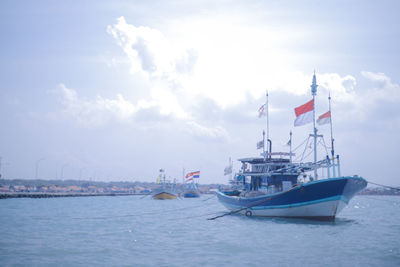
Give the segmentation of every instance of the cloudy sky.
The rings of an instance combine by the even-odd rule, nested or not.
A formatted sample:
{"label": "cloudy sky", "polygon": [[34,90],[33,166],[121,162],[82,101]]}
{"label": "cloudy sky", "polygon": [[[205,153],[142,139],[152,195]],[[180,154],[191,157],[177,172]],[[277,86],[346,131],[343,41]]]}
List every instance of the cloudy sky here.
{"label": "cloudy sky", "polygon": [[[312,130],[312,125],[293,128],[294,108],[311,100],[310,86],[314,69],[319,83],[316,107],[317,115],[328,111],[328,93],[332,95],[333,128],[337,152],[342,158],[342,174],[351,175],[358,174],[370,181],[391,185],[399,185],[397,169],[400,147],[400,21],[398,17],[399,1],[41,1],[34,1],[2,1],[0,11],[0,122],[1,127],[0,140],[1,172],[3,178],[88,179],[99,181],[155,181],[159,168],[165,168],[169,177],[181,180],[183,167],[187,171],[201,170],[200,183],[227,183],[228,179],[222,175],[228,160],[260,155],[255,144],[262,139],[266,118],[257,118],[257,110],[265,101],[265,92],[269,92],[270,114],[270,132],[274,151],[288,151],[287,142],[292,129],[294,146],[301,144]],[[329,145],[329,125],[319,129]],[[296,158],[304,152],[298,149]],[[324,158],[323,148],[318,153]]]}

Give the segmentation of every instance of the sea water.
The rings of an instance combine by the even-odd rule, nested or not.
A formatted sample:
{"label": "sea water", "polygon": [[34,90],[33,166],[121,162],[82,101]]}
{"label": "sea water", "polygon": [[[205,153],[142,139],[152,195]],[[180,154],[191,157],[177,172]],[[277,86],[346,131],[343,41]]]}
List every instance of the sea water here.
{"label": "sea water", "polygon": [[400,266],[400,198],[385,196],[356,196],[339,215],[335,222],[319,222],[293,219],[259,218],[231,215],[212,220],[206,220],[222,214],[226,211],[213,195],[205,195],[196,199],[154,200],[150,197],[134,196],[112,197],[83,197],[32,199],[0,199],[0,266],[7,266]]}

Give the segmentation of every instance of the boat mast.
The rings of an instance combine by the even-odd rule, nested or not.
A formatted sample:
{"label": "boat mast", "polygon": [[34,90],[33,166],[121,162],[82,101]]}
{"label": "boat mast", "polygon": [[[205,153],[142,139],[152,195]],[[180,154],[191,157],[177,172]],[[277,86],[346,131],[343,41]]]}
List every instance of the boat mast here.
{"label": "boat mast", "polygon": [[290,131],[290,137],[289,141],[290,151],[290,163],[292,163],[292,131]]}
{"label": "boat mast", "polygon": [[[269,110],[268,95],[268,91],[266,91],[266,102],[264,106],[265,106],[266,112],[266,123],[267,139],[265,139],[265,132],[263,129],[263,153],[264,161],[266,161],[268,153],[272,152],[268,150],[268,143],[270,142],[269,135]],[[265,148],[266,146],[266,140],[267,142],[267,149]]]}
{"label": "boat mast", "polygon": [[[267,119],[266,117],[267,122],[265,123],[267,123],[266,127],[267,131],[267,143],[269,139],[269,109],[268,94],[268,90],[266,93],[266,111],[267,115],[266,113],[267,117],[266,115]],[[269,152],[271,152],[270,150]]]}
{"label": "boat mast", "polygon": [[330,120],[330,125],[331,141],[331,153],[333,159],[334,157],[334,142],[332,126],[332,119],[331,102],[331,97],[329,92],[329,98],[328,96],[329,104]]}
{"label": "boat mast", "polygon": [[313,82],[312,80],[311,90],[313,98],[313,121],[314,135],[313,133],[314,141],[314,178],[317,179],[317,170],[316,166],[317,158],[317,130],[315,124],[315,100],[317,89],[316,78],[315,74],[315,70],[314,69]]}

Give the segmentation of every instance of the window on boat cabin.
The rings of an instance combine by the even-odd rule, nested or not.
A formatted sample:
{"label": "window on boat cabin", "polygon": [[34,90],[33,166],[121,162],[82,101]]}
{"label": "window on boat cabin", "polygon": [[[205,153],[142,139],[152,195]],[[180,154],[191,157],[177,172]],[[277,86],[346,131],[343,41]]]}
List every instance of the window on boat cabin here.
{"label": "window on boat cabin", "polygon": [[268,172],[269,170],[269,166],[264,164],[256,164],[252,165],[252,171],[255,172]]}

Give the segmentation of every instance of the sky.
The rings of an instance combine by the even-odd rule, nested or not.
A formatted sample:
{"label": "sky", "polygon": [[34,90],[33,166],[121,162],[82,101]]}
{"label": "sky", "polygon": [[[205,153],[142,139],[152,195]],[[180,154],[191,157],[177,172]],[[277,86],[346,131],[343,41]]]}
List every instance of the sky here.
{"label": "sky", "polygon": [[[395,186],[400,185],[397,170],[400,147],[400,21],[398,14],[400,3],[395,1],[144,1],[11,1],[1,1],[0,16],[0,138],[1,176],[7,179],[81,179],[97,181],[155,181],[160,168],[166,169],[167,178],[181,180],[184,172],[201,171],[200,184],[227,183],[229,177],[222,174],[231,157],[234,162],[234,171],[241,167],[237,159],[261,156],[255,144],[262,139],[262,132],[266,127],[266,117],[258,118],[258,108],[265,103],[267,90],[269,95],[269,130],[273,151],[288,152],[289,132],[293,131],[293,149],[301,144],[312,131],[312,124],[294,128],[294,108],[312,99],[310,87],[314,70],[317,78],[316,115],[328,111],[328,95],[331,95],[333,130],[336,153],[340,155],[342,175],[359,175],[372,182]],[[330,144],[329,124],[318,128],[326,144]],[[319,160],[326,156],[325,148],[318,149]],[[304,149],[297,148],[295,160],[299,160]]]}

